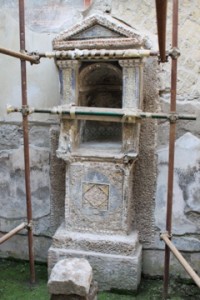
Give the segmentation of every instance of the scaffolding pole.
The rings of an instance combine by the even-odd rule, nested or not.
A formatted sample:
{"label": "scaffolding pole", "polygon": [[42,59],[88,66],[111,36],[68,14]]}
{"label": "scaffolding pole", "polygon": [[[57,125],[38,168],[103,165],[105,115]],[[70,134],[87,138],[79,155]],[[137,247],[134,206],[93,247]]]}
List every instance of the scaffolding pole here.
{"label": "scaffolding pole", "polygon": [[[166,230],[169,236],[171,236],[172,224],[172,217],[173,197],[173,193],[174,171],[174,157],[175,149],[176,127],[176,122],[170,121],[169,143],[168,174],[168,182],[167,199],[166,222]],[[177,83],[177,60],[178,56],[173,56],[171,64],[171,90],[170,113],[176,113],[176,105]],[[175,52],[178,47],[178,0],[173,0],[173,6],[172,29],[172,48]],[[164,279],[163,294],[164,300],[168,298],[169,273],[170,259],[170,249],[166,243],[165,246],[165,251],[164,274]]]}
{"label": "scaffolding pole", "polygon": [[[33,242],[32,219],[32,208],[31,199],[30,176],[30,170],[29,147],[29,143],[28,120],[28,114],[22,114],[23,119],[22,124],[23,122],[23,129],[24,151],[25,174],[26,203],[27,211],[27,221],[30,225],[28,228],[28,240],[30,272],[30,281],[32,284],[35,283],[35,276],[34,255]],[[25,52],[25,19],[24,4],[24,0],[19,0],[19,21],[20,43],[20,48],[21,52]],[[26,61],[21,58],[21,85],[22,103],[22,107],[27,107],[27,89],[26,66]]]}
{"label": "scaffolding pole", "polygon": [[24,53],[15,51],[5,48],[0,47],[2,48],[0,48],[0,53],[3,54],[16,58],[23,60],[28,61],[33,64],[37,64],[41,61],[39,61],[39,57],[36,55],[32,54],[30,55],[25,52]]}
{"label": "scaffolding pole", "polygon": [[168,233],[162,233],[160,236],[161,240],[162,239],[172,252],[179,262],[184,268],[189,275],[193,280],[200,289],[200,278],[197,274],[188,263],[182,255],[173,244],[170,240],[170,236],[169,238]]}
{"label": "scaffolding pole", "polygon": [[74,106],[56,106],[52,108],[46,108],[46,109],[30,107],[25,107],[20,108],[9,105],[7,107],[7,113],[18,112],[24,114],[41,113],[56,114],[61,115],[65,118],[71,119],[88,120],[104,121],[113,122],[125,122],[133,123],[142,119],[164,119],[169,121],[174,122],[178,120],[196,120],[197,116],[194,114],[185,114],[165,113],[161,113],[143,112],[139,110],[135,110],[130,108],[128,109],[123,109],[94,107]]}
{"label": "scaffolding pole", "polygon": [[13,236],[20,231],[27,227],[28,224],[24,222],[22,223],[16,227],[6,234],[1,237],[0,240],[0,244],[1,244]]}
{"label": "scaffolding pole", "polygon": [[[32,64],[40,64],[40,58],[50,58],[48,59],[54,58],[59,59],[86,60],[90,59],[91,60],[124,59],[140,58],[153,56],[157,56],[159,55],[158,51],[153,50],[141,49],[123,49],[119,50],[95,49],[85,49],[79,50],[81,49],[69,50],[54,51],[42,52],[29,52],[23,51],[19,52],[15,51],[5,48],[0,48],[0,54],[4,54],[13,57],[30,62]],[[167,56],[171,55],[170,51],[168,51]]]}
{"label": "scaffolding pole", "polygon": [[160,62],[165,62],[167,61],[166,50],[166,30],[167,12],[167,0],[156,0],[156,12],[157,22],[158,40],[160,56]]}

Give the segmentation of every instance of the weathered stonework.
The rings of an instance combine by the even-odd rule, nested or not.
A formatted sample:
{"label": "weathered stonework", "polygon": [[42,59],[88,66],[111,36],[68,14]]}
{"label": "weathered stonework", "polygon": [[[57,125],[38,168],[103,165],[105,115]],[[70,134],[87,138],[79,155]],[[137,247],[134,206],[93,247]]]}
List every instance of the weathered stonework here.
{"label": "weathered stonework", "polygon": [[[52,51],[52,40],[56,34],[78,22],[82,21],[84,17],[104,12],[109,13],[143,32],[144,47],[157,49],[156,21],[155,8],[151,1],[129,0],[124,1],[98,0],[93,0],[91,6],[83,12],[83,1],[75,0],[62,1],[30,0],[26,2],[26,39],[28,51]],[[157,156],[156,151],[167,147],[168,141],[169,124],[165,121],[159,121],[157,126],[155,120],[143,120],[141,124],[139,150],[139,155],[135,164],[133,191],[134,200],[131,216],[134,223],[139,232],[140,240],[143,246],[143,273],[153,275],[162,274],[163,262],[163,251],[164,243],[159,240],[159,233],[160,229],[155,227],[155,221],[158,217],[159,209],[155,216],[155,206],[159,201],[155,196],[157,176]],[[199,0],[182,0],[179,9],[179,46],[181,53],[178,63],[178,92],[177,111],[183,113],[196,113],[198,117],[197,121],[177,121],[177,140],[187,132],[191,132],[195,137],[199,138],[200,91],[199,68],[199,42],[200,20],[199,16],[200,6]],[[64,218],[65,162],[56,158],[55,151],[57,147],[57,133],[51,132],[51,151],[49,147],[48,134],[49,122],[56,123],[52,116],[38,114],[30,116],[30,120],[35,122],[35,128],[31,127],[32,136],[30,136],[31,146],[48,148],[50,152],[50,197],[46,198],[46,193],[41,194],[44,201],[50,209],[50,214],[34,220],[37,233],[35,237],[36,259],[46,261],[47,249],[50,244],[48,236],[55,232]],[[20,70],[18,61],[7,56],[0,55],[1,70],[0,75],[0,88],[1,92],[0,111],[0,132],[1,170],[4,182],[10,175],[9,162],[8,158],[13,149],[18,149],[23,145],[20,113],[6,116],[6,104],[20,106]],[[30,105],[42,108],[50,107],[60,104],[59,95],[59,78],[55,65],[52,60],[41,59],[41,64],[34,66],[27,64],[28,84],[28,100]],[[170,63],[158,66],[156,58],[149,58],[145,61],[144,72],[144,111],[169,111],[170,76]],[[14,0],[2,0],[0,14],[1,19],[0,38],[2,47],[13,49],[18,49],[18,3]],[[173,240],[179,249],[186,252],[193,266],[199,271],[199,234],[195,231],[181,236],[175,234]],[[18,234],[1,246],[0,255],[4,257],[11,256],[18,258],[28,258],[27,241],[27,236],[23,234]],[[11,199],[10,206],[5,213],[7,219],[0,217],[0,231],[4,233],[18,225],[22,219],[7,218],[13,205]],[[168,4],[167,37],[167,49],[170,49],[171,39],[171,0]],[[172,273],[185,276],[185,272],[176,264],[176,268],[172,267]],[[111,160],[107,157],[112,147],[105,154],[100,147],[94,152],[104,154],[104,161]],[[198,220],[195,214],[190,213],[191,224],[197,224]],[[81,149],[81,152],[92,158],[94,151]],[[93,28],[97,35],[102,27],[96,23]],[[111,29],[102,31],[109,41]],[[4,186],[2,195],[9,196],[9,186],[6,191]],[[36,128],[45,123],[47,127],[44,131]],[[45,158],[42,163],[49,167],[49,161]],[[23,202],[25,190],[19,196]],[[111,156],[119,158],[117,151]],[[115,39],[123,35],[115,33]],[[194,182],[194,189],[198,188],[198,183]],[[23,181],[22,171],[18,177]],[[80,38],[82,33],[77,33],[76,37]],[[87,29],[84,37],[88,38]],[[0,211],[2,211],[1,199],[0,201]],[[176,262],[172,259],[172,265]],[[93,30],[89,30],[90,35]],[[94,45],[93,40],[90,44]]]}
{"label": "weathered stonework", "polygon": [[50,230],[52,234],[54,234],[59,225],[63,222],[64,218],[65,187],[65,183],[66,165],[61,159],[57,158],[56,153],[58,146],[59,130],[59,126],[52,126],[50,129],[51,152],[50,163],[50,188],[51,186],[50,193]]}
{"label": "weathered stonework", "polygon": [[90,263],[92,267],[94,275],[94,279],[98,281],[99,290],[110,290],[111,287],[117,289],[136,290],[140,281],[142,252],[141,246],[139,243],[137,231],[135,231],[128,235],[120,235],[92,233],[88,233],[76,231],[67,231],[64,222],[59,228],[53,238],[53,242],[48,253],[48,261],[49,275],[53,267],[59,260],[66,258],[74,258],[72,257],[86,258]]}
{"label": "weathered stonework", "polygon": [[[138,48],[143,45],[144,41],[136,30],[114,18],[108,15],[99,14],[95,14],[84,20],[70,29],[65,31],[55,38],[53,42],[53,46],[55,50],[80,49],[113,49],[133,48],[131,47]],[[101,48],[103,44],[104,48]]]}
{"label": "weathered stonework", "polygon": [[[134,206],[135,213],[133,213],[133,221],[136,225],[137,230],[139,231],[140,239],[144,248],[154,247],[155,223],[155,217],[154,213],[155,203],[155,195],[157,172],[157,159],[155,151],[157,143],[157,134],[158,126],[156,120],[142,120],[140,132],[139,156],[135,164],[135,171],[133,179],[133,190]],[[158,71],[157,59],[151,58],[146,61],[144,68],[144,92],[143,111],[152,112],[158,111],[159,108]]]}
{"label": "weathered stonework", "polygon": [[61,61],[57,62],[57,64],[62,73],[62,79],[65,84],[63,85],[61,85],[61,93],[62,97],[61,97],[63,105],[64,104],[68,104],[76,103],[77,101],[77,91],[75,83],[77,80],[77,75],[79,65],[78,61],[74,60],[70,60],[72,61]]}
{"label": "weathered stonework", "polygon": [[58,294],[67,295],[72,295],[87,296],[89,293],[91,283],[93,278],[92,269],[90,265],[86,259],[81,259],[76,258],[72,259],[67,259],[61,260],[56,264],[52,270],[48,283],[48,289],[51,294],[60,295]]}
{"label": "weathered stonework", "polygon": [[[73,72],[62,77],[60,85],[65,87],[66,103],[70,105],[73,96],[75,105],[91,107],[127,108],[127,117],[121,126],[117,126],[111,122],[105,122],[103,118],[99,122],[83,121],[71,120],[61,117],[61,127],[57,155],[66,162],[65,219],[63,225],[59,227],[54,236],[52,245],[49,250],[49,272],[52,268],[61,258],[76,257],[87,257],[94,269],[95,278],[99,283],[100,289],[121,288],[125,287],[130,290],[136,290],[139,283],[141,274],[141,247],[138,241],[138,233],[132,226],[132,194],[134,163],[138,154],[139,134],[140,126],[136,123],[127,125],[129,109],[137,110],[142,107],[143,97],[143,64],[142,59],[127,59],[102,62],[98,61],[79,62],[62,59],[57,62],[62,74],[72,66],[76,66],[76,76],[72,76]],[[97,45],[103,49],[109,46],[112,40],[114,48],[127,48],[126,39],[133,42],[137,50],[139,40],[142,44],[142,38],[135,34],[134,30],[110,17],[101,15],[97,15],[84,20],[81,24],[75,26],[69,32],[62,34],[55,39],[53,44],[55,49],[67,49],[69,44],[74,48],[78,47],[82,49],[83,43],[88,48],[91,39],[95,41],[93,47]],[[111,245],[112,250],[115,246],[115,238],[122,249],[128,247],[124,253],[117,252],[116,254],[110,253],[107,248],[107,244]],[[68,243],[71,233],[76,236],[80,234],[81,238],[72,237],[73,243]],[[113,137],[117,128],[117,140]],[[85,249],[83,239],[89,246]],[[106,274],[108,262],[110,271]],[[96,244],[96,251],[91,247]],[[68,93],[74,93],[71,97]],[[127,265],[131,266],[129,271]],[[98,235],[98,242],[95,240]],[[72,248],[75,243],[76,248]],[[97,152],[98,147],[101,151]],[[125,37],[121,38],[123,33]],[[133,40],[137,37],[137,41]]]}
{"label": "weathered stonework", "polygon": [[[199,189],[198,185],[200,173],[199,166],[199,159],[200,139],[199,139],[188,132],[176,141],[175,165],[174,176],[174,192],[173,215],[173,233],[178,235],[200,233],[200,223],[198,220],[200,209],[200,205],[198,200],[199,194]],[[166,196],[166,189],[163,183],[163,177],[166,176],[168,148],[163,148],[158,151],[158,181],[156,197],[156,203],[155,214],[156,226],[161,230],[163,230],[165,226],[164,220],[160,216],[166,213],[164,204]],[[181,158],[184,157],[184,160]]]}
{"label": "weathered stonework", "polygon": [[[145,274],[152,277],[163,276],[164,270],[163,262],[164,256],[163,250],[155,249],[147,249],[143,251],[143,270],[144,274]],[[192,251],[192,252],[185,250],[187,251],[181,251],[180,242],[181,238],[179,237],[177,240],[177,242],[176,246],[180,249],[181,253],[187,261],[193,268],[197,274],[200,267],[200,255],[198,250],[198,252]],[[187,273],[182,266],[178,261],[173,255],[171,255],[170,264],[170,274],[172,277],[182,279],[186,279],[186,278],[191,280],[191,278]]]}
{"label": "weathered stonework", "polygon": [[[127,108],[127,113],[131,109],[142,109],[143,105],[143,61],[135,59],[133,60],[120,60],[119,62],[122,67],[123,73],[123,107]],[[132,126],[132,124],[124,123],[123,126],[123,146],[125,153],[134,150],[138,153],[139,149],[139,139],[140,125]]]}
{"label": "weathered stonework", "polygon": [[[22,142],[22,128],[16,124],[11,126],[7,126],[7,130],[1,137],[2,147],[0,150],[0,184],[1,188],[0,201],[1,205],[0,214],[0,223],[1,231],[5,232],[10,230],[26,219],[26,204],[24,174],[24,158]],[[49,171],[49,148],[48,150],[49,143],[48,141],[49,137],[48,128],[40,126],[31,126],[30,131],[30,155],[31,181],[32,201],[34,225],[34,234],[48,234],[49,226],[50,202]],[[4,125],[0,126],[2,130],[6,126]],[[35,139],[35,134],[37,134],[38,140]],[[43,136],[43,140],[41,140],[41,136]]]}
{"label": "weathered stonework", "polygon": [[[86,161],[83,163],[78,162],[70,164],[66,180],[65,216],[65,220],[66,228],[70,228],[73,230],[103,232],[129,233],[131,229],[131,223],[129,213],[131,205],[131,187],[133,167],[125,166],[118,164],[116,169],[116,163],[105,163]],[[87,187],[94,187],[86,192]],[[88,203],[88,199],[93,202],[93,205]],[[103,204],[104,209],[101,208],[99,204]],[[95,206],[95,199],[98,199]]]}
{"label": "weathered stonework", "polygon": [[[0,257],[3,258],[9,258],[7,257],[14,258],[24,260],[29,260],[28,242],[27,239],[27,231],[23,230],[20,234],[15,235],[0,246]],[[44,232],[44,234],[35,235],[34,238],[34,256],[36,261],[42,262],[46,262],[47,260],[48,250],[51,244],[51,239],[49,236],[49,232]],[[18,220],[17,219],[16,224],[12,223],[12,229],[16,226],[17,226],[22,222]],[[47,226],[48,225],[49,219],[44,219],[45,226]],[[0,232],[0,237],[2,237],[4,233],[5,232],[1,233]],[[41,224],[38,224],[39,229],[41,226]]]}
{"label": "weathered stonework", "polygon": [[128,108],[133,108],[137,109],[142,107],[143,99],[143,87],[141,86],[143,82],[142,78],[143,74],[143,70],[139,70],[143,67],[141,60],[134,59],[130,60],[120,60],[119,62],[122,67],[123,73],[123,107]]}

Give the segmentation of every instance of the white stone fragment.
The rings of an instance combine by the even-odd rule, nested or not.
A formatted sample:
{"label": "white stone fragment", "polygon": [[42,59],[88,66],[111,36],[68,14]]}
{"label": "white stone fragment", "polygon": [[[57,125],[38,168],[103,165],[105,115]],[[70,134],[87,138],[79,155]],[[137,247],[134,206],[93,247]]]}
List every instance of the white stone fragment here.
{"label": "white stone fragment", "polygon": [[[194,234],[199,226],[198,219],[194,217],[200,213],[200,207],[199,197],[200,191],[199,185],[200,177],[199,167],[200,153],[200,139],[192,134],[188,132],[176,140],[175,155],[174,178],[173,201],[173,232],[177,234]],[[166,215],[167,186],[168,166],[168,147],[158,150],[158,175],[157,182],[156,201],[155,216],[156,226],[163,231],[165,228],[165,219],[162,217]]]}
{"label": "white stone fragment", "polygon": [[48,289],[51,294],[60,294],[69,295],[73,294],[77,295],[84,296],[88,295],[92,279],[92,269],[89,263],[86,259],[82,258],[68,258],[70,259],[65,259],[58,261],[52,270],[48,283]]}

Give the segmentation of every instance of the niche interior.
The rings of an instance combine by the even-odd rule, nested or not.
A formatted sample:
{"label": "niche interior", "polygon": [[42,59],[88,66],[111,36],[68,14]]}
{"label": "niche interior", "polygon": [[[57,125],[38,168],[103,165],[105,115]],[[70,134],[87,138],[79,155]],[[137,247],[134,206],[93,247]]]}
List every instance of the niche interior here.
{"label": "niche interior", "polygon": [[[114,108],[122,108],[122,70],[117,61],[115,62],[83,62],[79,71],[79,88],[78,105],[81,106],[95,107]],[[120,147],[122,140],[122,124],[118,123],[99,121],[88,121],[80,121],[79,127],[80,133],[80,147],[85,147],[89,146],[96,147],[116,146]]]}

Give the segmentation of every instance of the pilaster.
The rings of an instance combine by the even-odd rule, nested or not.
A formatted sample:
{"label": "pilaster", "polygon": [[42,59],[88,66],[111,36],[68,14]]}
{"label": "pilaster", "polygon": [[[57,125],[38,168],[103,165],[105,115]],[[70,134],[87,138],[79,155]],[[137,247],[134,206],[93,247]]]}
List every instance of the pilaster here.
{"label": "pilaster", "polygon": [[[123,108],[132,109],[138,110],[142,108],[143,96],[143,63],[142,59],[132,59],[130,60],[120,60],[119,63],[121,65],[123,72],[123,97],[122,101],[123,105]],[[139,137],[139,124],[135,124],[124,123],[123,128],[123,150],[125,153],[134,152],[138,153]]]}
{"label": "pilaster", "polygon": [[132,59],[130,60],[120,60],[119,63],[121,65],[123,72],[123,108],[129,108],[140,109],[142,104],[142,88],[141,90],[142,84],[142,79],[143,81],[142,75],[143,63],[141,59]]}
{"label": "pilaster", "polygon": [[61,92],[62,104],[67,104],[69,105],[73,103],[73,104],[77,104],[78,92],[78,76],[79,62],[76,60],[63,60],[65,61],[60,60],[62,61],[57,61],[57,65],[61,71]]}

